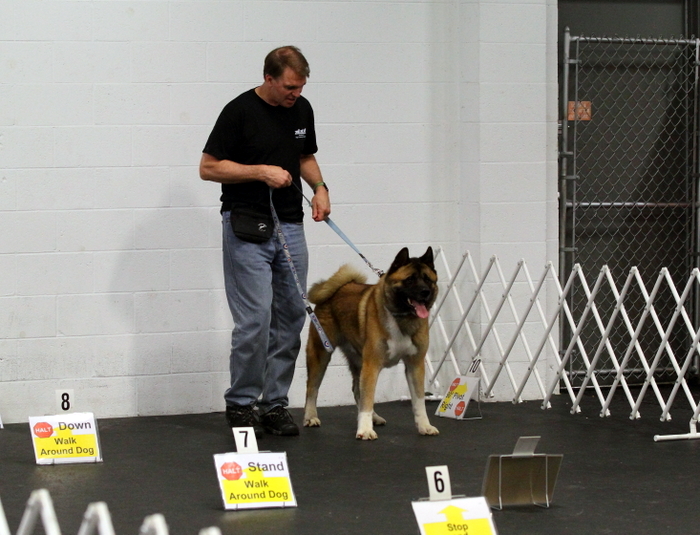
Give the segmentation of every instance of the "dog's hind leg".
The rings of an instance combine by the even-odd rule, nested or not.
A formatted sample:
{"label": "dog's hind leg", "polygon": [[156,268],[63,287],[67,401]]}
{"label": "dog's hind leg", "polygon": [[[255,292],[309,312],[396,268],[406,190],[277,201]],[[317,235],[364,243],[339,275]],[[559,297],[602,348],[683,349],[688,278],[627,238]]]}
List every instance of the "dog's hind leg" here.
{"label": "dog's hind leg", "polygon": [[439,435],[438,429],[431,425],[427,415],[425,404],[425,392],[424,387],[425,373],[423,357],[415,357],[409,361],[405,361],[405,373],[410,392],[415,424],[420,435]]}
{"label": "dog's hind leg", "polygon": [[386,424],[386,419],[377,414],[376,411],[373,411],[372,418],[373,424],[376,426],[382,426]]}
{"label": "dog's hind leg", "polygon": [[316,427],[322,425],[317,413],[317,401],[319,389],[332,355],[327,352],[317,332],[312,328],[309,333],[306,350],[307,364],[307,383],[305,409],[303,425],[307,427]]}

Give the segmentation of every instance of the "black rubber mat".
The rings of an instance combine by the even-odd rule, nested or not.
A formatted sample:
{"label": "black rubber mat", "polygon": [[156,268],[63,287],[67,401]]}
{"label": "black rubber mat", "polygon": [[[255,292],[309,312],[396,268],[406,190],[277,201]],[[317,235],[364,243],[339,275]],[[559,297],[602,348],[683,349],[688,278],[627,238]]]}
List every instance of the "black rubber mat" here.
{"label": "black rubber mat", "polygon": [[[623,399],[612,407],[613,415],[602,420],[597,414],[595,399],[584,399],[582,414],[570,415],[568,398],[556,397],[550,410],[542,410],[539,403],[481,403],[482,420],[460,421],[430,417],[441,433],[438,437],[420,437],[414,429],[409,401],[380,404],[376,409],[389,423],[378,429],[379,440],[365,443],[354,438],[356,415],[355,407],[319,408],[323,427],[303,430],[297,438],[266,436],[259,441],[260,450],[286,451],[298,508],[224,512],[212,455],[235,450],[233,438],[225,426],[223,413],[99,420],[104,463],[42,466],[35,465],[28,424],[10,424],[0,431],[0,495],[11,532],[15,533],[32,489],[49,489],[63,535],[77,532],[89,503],[103,500],[109,506],[116,535],[137,535],[145,516],[162,512],[172,535],[195,535],[204,527],[218,526],[224,535],[418,534],[410,502],[428,494],[424,466],[449,465],[453,494],[479,496],[488,455],[510,453],[519,436],[541,435],[537,452],[564,455],[551,507],[523,506],[493,512],[500,535],[628,534],[699,533],[700,441],[653,442],[654,434],[687,433],[690,411],[674,411],[672,421],[661,423],[659,406],[643,405],[643,419],[632,421]],[[302,410],[291,410],[298,422]],[[435,412],[436,402],[429,403],[429,411]]]}

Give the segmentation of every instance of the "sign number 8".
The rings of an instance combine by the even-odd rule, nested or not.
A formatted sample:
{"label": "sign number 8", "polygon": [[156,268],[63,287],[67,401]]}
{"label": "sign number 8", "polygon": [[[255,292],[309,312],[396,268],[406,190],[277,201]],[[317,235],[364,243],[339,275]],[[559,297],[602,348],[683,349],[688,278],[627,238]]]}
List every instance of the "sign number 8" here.
{"label": "sign number 8", "polygon": [[55,391],[56,397],[56,402],[59,412],[72,412],[75,404],[75,400],[74,393],[72,389],[61,389]]}
{"label": "sign number 8", "polygon": [[61,409],[65,411],[67,411],[71,409],[70,397],[69,393],[65,392],[61,394]]}

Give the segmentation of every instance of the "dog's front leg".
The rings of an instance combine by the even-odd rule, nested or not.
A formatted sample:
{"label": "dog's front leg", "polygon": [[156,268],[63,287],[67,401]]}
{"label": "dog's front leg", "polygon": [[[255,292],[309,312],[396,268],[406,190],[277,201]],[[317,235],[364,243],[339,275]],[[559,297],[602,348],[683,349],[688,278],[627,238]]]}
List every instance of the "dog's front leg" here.
{"label": "dog's front leg", "polygon": [[[360,372],[351,368],[353,376],[353,392],[356,405],[359,411],[361,403],[360,399],[359,376]],[[386,420],[375,412],[373,412],[372,421],[374,426],[382,426],[386,424]]]}
{"label": "dog's front leg", "polygon": [[424,389],[425,371],[423,357],[417,357],[409,361],[405,361],[405,371],[411,397],[414,420],[420,435],[439,435],[438,429],[430,424],[425,405],[425,393]]}
{"label": "dog's front leg", "polygon": [[364,440],[373,440],[377,438],[377,433],[373,430],[374,399],[378,377],[381,367],[377,366],[375,362],[365,359],[360,375],[359,386],[358,415],[358,424],[356,438]]}

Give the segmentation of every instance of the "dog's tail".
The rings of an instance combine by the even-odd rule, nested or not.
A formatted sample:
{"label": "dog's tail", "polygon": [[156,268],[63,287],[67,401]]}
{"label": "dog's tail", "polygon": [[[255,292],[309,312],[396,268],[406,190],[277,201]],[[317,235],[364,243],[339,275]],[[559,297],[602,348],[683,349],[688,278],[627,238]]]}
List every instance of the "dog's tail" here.
{"label": "dog's tail", "polygon": [[345,264],[333,275],[327,280],[320,281],[313,284],[308,293],[309,301],[317,305],[323,303],[329,299],[344,285],[351,282],[362,284],[366,283],[367,277],[358,271],[351,265]]}

